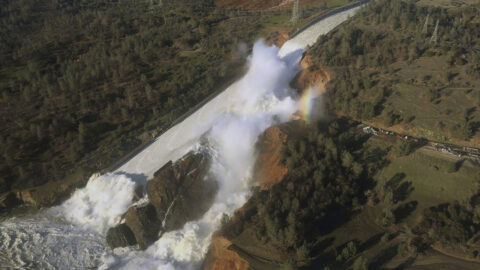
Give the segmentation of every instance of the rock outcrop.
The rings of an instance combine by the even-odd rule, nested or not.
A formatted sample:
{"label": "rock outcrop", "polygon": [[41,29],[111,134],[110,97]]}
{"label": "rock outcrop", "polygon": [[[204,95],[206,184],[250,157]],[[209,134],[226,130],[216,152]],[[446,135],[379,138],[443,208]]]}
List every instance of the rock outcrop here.
{"label": "rock outcrop", "polygon": [[119,229],[126,226],[134,236],[134,240],[143,250],[157,240],[162,233],[181,228],[185,223],[202,217],[204,213],[208,210],[213,202],[218,187],[216,182],[212,179],[208,178],[208,171],[210,163],[209,158],[206,153],[189,153],[183,158],[175,163],[169,162],[160,169],[154,174],[154,178],[147,183],[147,194],[150,201],[148,204],[141,206],[136,206],[129,209],[125,215],[125,223],[110,229],[106,236],[111,235],[110,240],[107,239],[107,243],[113,248],[121,246],[131,245],[132,241],[129,242],[122,239],[127,239],[127,235],[122,235],[123,232],[129,233],[126,229]]}
{"label": "rock outcrop", "polygon": [[289,40],[289,36],[288,34],[289,30],[285,29],[278,29],[277,31],[273,33],[269,39],[267,40],[268,44],[274,45],[278,47],[279,48],[281,48],[284,43]]}
{"label": "rock outcrop", "polygon": [[136,240],[134,235],[130,228],[125,224],[121,224],[109,230],[106,237],[106,241],[109,246],[113,248],[133,245],[136,244]]}
{"label": "rock outcrop", "polygon": [[[133,207],[128,210],[125,216],[125,225],[130,229],[133,234],[137,244],[139,244],[140,248],[144,249],[157,240],[161,227],[161,220],[158,216],[156,211],[153,205],[149,203],[145,206]],[[117,228],[124,224],[120,224]]]}
{"label": "rock outcrop", "polygon": [[173,164],[168,164],[155,173],[155,178],[148,183],[147,188],[147,193],[150,200],[157,211],[157,214],[165,219],[164,230],[168,231],[181,228],[186,222],[200,218],[209,208],[213,202],[214,197],[217,190],[217,185],[215,181],[207,179],[207,175],[210,163],[208,157],[204,154],[194,154],[188,156],[180,162]]}

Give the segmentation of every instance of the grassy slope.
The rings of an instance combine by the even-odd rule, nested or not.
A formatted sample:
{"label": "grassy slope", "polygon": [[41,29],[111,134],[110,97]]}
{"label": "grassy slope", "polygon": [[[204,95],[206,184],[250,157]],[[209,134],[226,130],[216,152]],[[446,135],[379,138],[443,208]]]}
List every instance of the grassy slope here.
{"label": "grassy slope", "polygon": [[[404,174],[400,183],[410,183],[412,190],[403,200],[393,204],[381,202],[373,207],[366,206],[359,208],[357,214],[349,221],[328,234],[318,238],[318,249],[314,254],[315,260],[310,269],[321,269],[327,261],[331,269],[346,269],[351,267],[355,259],[360,255],[367,257],[371,269],[447,269],[479,269],[479,264],[447,255],[429,248],[423,254],[410,251],[399,252],[399,246],[405,245],[413,238],[409,228],[415,227],[421,219],[423,210],[435,205],[454,201],[465,202],[476,192],[480,178],[478,164],[466,160],[457,172],[448,172],[448,168],[459,160],[455,157],[432,151],[427,148],[421,148],[407,156],[397,157],[392,151],[388,156],[388,164],[376,173],[377,191],[381,192],[381,186],[396,175]],[[431,139],[469,145],[478,145],[480,136],[478,132],[468,141],[452,138],[452,127],[462,122],[465,117],[465,108],[475,108],[478,104],[480,81],[465,73],[465,66],[447,64],[447,57],[434,48],[433,53],[428,53],[411,61],[400,59],[380,68],[367,67],[355,69],[355,64],[349,67],[362,76],[370,77],[374,84],[381,87],[385,86],[392,91],[382,105],[388,108],[393,108],[405,118],[415,117],[390,128],[401,132]],[[254,230],[248,229],[232,241],[252,266],[274,268],[279,266],[279,262],[285,262],[288,257],[272,244],[256,239]],[[397,220],[397,224],[387,227],[381,227],[379,217],[386,206],[394,211],[411,202],[417,203],[413,209]],[[408,34],[393,30],[387,25],[364,24],[359,18],[350,23],[361,29],[384,35],[395,35],[409,39]],[[335,262],[334,258],[342,249],[346,243],[352,241],[357,242],[359,249],[357,255],[343,263]],[[396,143],[395,139],[388,140],[371,137],[363,147],[379,147],[385,149],[393,148]],[[454,12],[459,8],[453,1],[419,1],[418,5],[430,7],[433,5],[445,7]],[[376,93],[372,91],[358,91],[356,100],[362,102],[371,101]],[[472,121],[480,121],[480,112],[473,110],[467,117]],[[429,90],[440,88],[441,95],[432,100]],[[342,73],[346,67],[336,66],[328,66],[336,74]],[[378,116],[369,121],[383,125],[383,116]],[[447,71],[455,76],[446,79]],[[358,119],[357,112],[350,112],[353,117]],[[469,4],[477,4],[471,1],[460,1]],[[392,239],[385,239],[388,234],[392,235]],[[337,45],[336,50],[341,50]]]}
{"label": "grassy slope", "polygon": [[[436,269],[440,264],[447,269],[477,269],[479,265],[454,258],[430,249],[421,255],[411,252],[396,255],[398,244],[405,244],[411,236],[402,234],[391,240],[381,240],[381,235],[403,231],[405,226],[412,228],[419,222],[424,209],[437,204],[450,202],[454,200],[465,201],[475,192],[478,184],[478,167],[467,162],[455,173],[446,172],[449,165],[459,160],[427,149],[419,149],[415,152],[405,157],[397,157],[393,154],[389,154],[389,164],[376,173],[375,180],[380,184],[398,174],[405,173],[402,183],[410,183],[413,190],[404,201],[388,206],[394,210],[408,202],[416,202],[416,207],[395,225],[386,228],[379,225],[379,217],[386,204],[382,202],[373,207],[364,207],[349,221],[329,234],[318,238],[318,246],[325,245],[326,249],[315,254],[316,260],[312,265],[312,270],[324,266],[326,261],[330,261],[331,269],[346,269],[352,266],[353,261],[358,255],[343,264],[336,263],[330,260],[335,257],[335,249],[338,253],[347,242],[354,240],[359,244],[361,254],[367,257],[373,270],[381,268],[393,269],[401,265],[400,269]],[[461,65],[448,66],[446,56],[436,51],[433,55],[427,54],[411,61],[400,59],[380,68],[365,67],[355,70],[354,66],[349,66],[364,77],[370,77],[376,86],[387,86],[392,91],[384,102],[385,107],[395,108],[404,118],[415,116],[411,121],[394,126],[393,129],[423,137],[443,141],[452,136],[447,128],[438,126],[440,117],[448,128],[461,122],[465,115],[465,108],[476,107],[479,81],[471,78]],[[269,242],[258,240],[254,230],[248,229],[232,241],[242,256],[254,266],[265,268],[267,264],[272,268],[277,267],[289,257]],[[385,35],[397,35],[401,38],[409,38],[407,34],[392,29],[387,25],[365,24],[359,19],[350,23],[363,30]],[[364,147],[393,148],[395,141],[381,140],[372,137]],[[356,99],[363,102],[372,100],[376,93],[372,91],[359,91]],[[434,100],[430,100],[429,89],[441,87],[442,94]],[[475,145],[480,137],[478,133],[468,142],[449,138],[454,142]],[[471,121],[480,121],[480,113],[475,110],[469,115]],[[340,66],[328,66],[336,74],[343,72],[345,68]],[[381,115],[371,120],[382,125],[383,119]],[[450,81],[446,77],[446,71],[456,75]],[[445,1],[445,7],[457,9],[449,1]],[[435,5],[440,4],[421,1],[419,5]],[[341,50],[338,45],[333,50]],[[393,251],[389,256],[385,251]]]}
{"label": "grassy slope", "polygon": [[[386,250],[391,249],[396,251],[399,244],[404,244],[409,235],[400,234],[391,240],[381,239],[383,235],[405,231],[405,226],[414,227],[420,220],[423,210],[434,205],[450,202],[455,200],[462,201],[468,200],[477,190],[480,175],[478,167],[467,162],[456,172],[447,174],[447,169],[450,163],[458,162],[457,158],[421,148],[407,156],[397,158],[390,153],[389,163],[374,176],[377,183],[377,190],[385,182],[399,173],[405,173],[406,175],[401,182],[412,182],[413,191],[405,200],[389,207],[395,208],[405,203],[414,201],[418,203],[414,211],[394,226],[383,228],[379,223],[378,218],[383,209],[388,206],[381,202],[373,207],[364,207],[349,221],[331,233],[321,237],[318,241],[332,241],[330,248],[325,250],[320,256],[318,262],[311,265],[312,269],[316,269],[319,265],[323,265],[322,256],[331,256],[334,248],[339,252],[342,246],[351,241],[357,241],[360,250],[359,254],[342,265],[336,264],[331,265],[331,269],[346,269],[360,255],[365,256],[371,264],[372,269],[394,269],[411,258],[417,258],[406,264],[406,268],[400,269],[437,269],[440,264],[446,269],[477,269],[479,264],[451,257],[430,249],[423,254],[417,254],[406,252],[402,254],[396,254],[387,259],[381,259],[381,254]],[[366,148],[375,147],[386,149],[393,147],[396,142],[381,139],[372,136],[365,145]]]}
{"label": "grassy slope", "polygon": [[[457,200],[462,202],[467,200],[476,192],[480,178],[478,165],[465,161],[457,172],[447,172],[450,164],[458,162],[458,158],[433,151],[426,148],[421,148],[407,156],[397,157],[392,150],[387,157],[388,163],[374,175],[377,185],[377,193],[381,192],[381,186],[397,174],[405,173],[405,177],[401,179],[401,183],[411,183],[413,190],[406,198],[392,205],[382,201],[373,207],[367,206],[360,207],[349,221],[328,234],[318,237],[312,253],[313,257],[305,261],[299,261],[299,265],[308,264],[307,269],[318,269],[326,264],[332,269],[348,269],[356,258],[363,256],[368,259],[371,269],[395,269],[402,264],[406,267],[401,269],[434,269],[440,265],[448,269],[477,269],[479,264],[452,257],[431,249],[427,250],[423,253],[417,253],[406,250],[402,253],[398,252],[398,246],[405,245],[412,236],[407,228],[414,228],[420,221],[424,210],[432,206]],[[288,258],[296,258],[292,254],[286,253],[269,241],[265,241],[256,237],[257,232],[251,226],[230,241],[234,244],[232,248],[252,266],[261,269],[279,269]],[[415,208],[398,221],[395,225],[384,227],[380,224],[379,216],[384,208],[388,207],[394,210],[410,202],[416,202]],[[358,248],[358,252],[354,257],[345,262],[339,263],[334,261],[335,257],[349,241],[356,241]],[[390,138],[384,139],[377,137],[370,137],[361,151],[377,147],[388,150],[393,148],[396,143],[396,139]],[[386,250],[393,253],[388,256],[384,254]],[[392,239],[386,239],[386,235],[391,235]]]}
{"label": "grassy slope", "polygon": [[[370,19],[372,13],[361,14],[332,34],[310,53],[321,56],[316,64],[326,67],[337,75],[338,80],[329,87],[334,96],[336,110],[360,120],[367,120],[383,127],[386,110],[392,110],[400,117],[401,122],[388,128],[398,132],[439,141],[446,141],[463,145],[480,146],[480,133],[478,129],[480,121],[480,78],[466,71],[472,66],[478,65],[478,42],[475,46],[467,45],[464,52],[457,55],[454,64],[449,64],[448,59],[458,39],[451,39],[451,30],[462,31],[453,21],[447,23],[445,19],[439,28],[439,47],[429,45],[428,40],[434,27],[434,22],[431,15],[428,36],[419,35],[426,16],[414,16],[415,20],[407,26],[400,25],[396,30],[392,25],[395,14],[386,15],[386,20],[380,22]],[[348,31],[353,29],[370,35],[366,42],[374,42],[369,47],[362,44],[352,45],[352,55],[343,54],[343,41]],[[417,3],[418,9],[430,9],[434,6],[445,8],[444,12],[448,13],[451,19],[456,17],[455,13],[465,9],[469,1],[457,1],[464,4],[453,5],[453,1],[433,2],[421,1]],[[373,102],[382,88],[386,93],[373,118],[363,117],[360,108],[365,102]],[[419,57],[412,57],[405,56],[411,53],[412,47],[416,43],[422,48]],[[473,131],[467,137],[461,132],[467,120],[470,124]],[[474,18],[466,25],[471,29],[478,28],[478,20]],[[360,81],[360,87],[352,85],[356,79]],[[461,58],[467,59],[468,63],[459,63]],[[366,77],[371,81],[370,85],[365,85]],[[340,81],[347,81],[346,85],[342,86]],[[331,61],[333,55],[337,56],[336,60]],[[378,56],[384,59],[377,61]],[[343,97],[341,93],[347,93]]]}

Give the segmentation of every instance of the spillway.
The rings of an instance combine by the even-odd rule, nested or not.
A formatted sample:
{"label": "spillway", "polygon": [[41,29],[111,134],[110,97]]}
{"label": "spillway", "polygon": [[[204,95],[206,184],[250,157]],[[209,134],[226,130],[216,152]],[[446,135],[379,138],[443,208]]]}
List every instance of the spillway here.
{"label": "spillway", "polygon": [[[135,174],[144,174],[148,179],[152,177],[154,172],[160,168],[170,160],[176,160],[188,152],[199,138],[203,134],[210,128],[212,123],[217,116],[227,112],[236,105],[236,98],[239,88],[239,81],[230,86],[220,94],[183,121],[168,130],[159,137],[155,139],[154,143],[117,169],[116,172],[121,172]],[[279,52],[280,57],[284,57],[296,51],[301,51],[315,43],[319,36],[326,34],[355,14],[355,12],[361,7],[357,6],[324,19],[312,25],[301,32],[292,39],[288,40],[282,47]]]}
{"label": "spillway", "polygon": [[[299,70],[298,63],[305,48],[314,44],[319,36],[327,33],[355,14],[360,7],[356,6],[327,17],[313,24],[285,43],[280,50],[257,43],[254,47],[253,54],[249,61],[249,70],[244,78],[233,84],[188,117],[165,132],[146,148],[112,172],[90,180],[85,188],[78,190],[63,205],[40,211],[34,215],[11,218],[0,223],[0,265],[11,268],[78,269],[92,268],[109,269],[194,269],[198,268],[208,248],[211,235],[218,227],[223,213],[231,214],[249,198],[251,184],[250,173],[255,157],[254,144],[258,135],[271,125],[287,121],[298,108],[295,99],[288,96],[280,98],[277,91],[288,94],[290,81]],[[201,149],[208,150],[214,161],[210,172],[217,177],[220,187],[213,206],[200,220],[187,223],[182,229],[166,233],[144,252],[135,248],[123,248],[112,250],[105,246],[104,237],[107,229],[119,223],[122,215],[132,204],[132,196],[135,186],[152,178],[155,171],[171,160],[176,161],[190,151]]]}

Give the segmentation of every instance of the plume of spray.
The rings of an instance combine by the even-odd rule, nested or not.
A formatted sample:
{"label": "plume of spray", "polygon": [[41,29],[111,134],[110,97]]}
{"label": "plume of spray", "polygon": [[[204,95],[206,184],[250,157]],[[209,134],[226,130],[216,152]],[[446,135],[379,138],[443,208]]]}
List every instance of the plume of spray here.
{"label": "plume of spray", "polygon": [[[84,188],[78,190],[62,205],[46,210],[40,215],[44,218],[33,218],[21,223],[15,221],[2,223],[2,231],[7,233],[2,235],[21,238],[21,241],[16,241],[13,249],[5,246],[5,250],[10,250],[4,259],[0,255],[0,261],[5,259],[12,267],[26,266],[25,262],[41,256],[47,265],[54,267],[70,264],[88,267],[100,264],[100,269],[122,268],[127,269],[198,269],[208,249],[213,232],[218,229],[224,214],[230,215],[244,204],[250,195],[250,188],[254,184],[251,178],[251,170],[256,157],[254,146],[259,135],[269,126],[289,120],[302,103],[298,103],[288,84],[300,69],[298,63],[302,54],[302,50],[295,50],[281,57],[276,46],[269,47],[259,40],[254,46],[252,55],[249,59],[249,70],[236,87],[229,88],[222,96],[226,109],[219,110],[218,105],[200,114],[205,121],[189,123],[187,129],[196,132],[187,145],[180,144],[180,153],[192,149],[208,151],[213,161],[209,172],[218,180],[219,188],[213,205],[200,220],[187,223],[182,229],[166,233],[144,252],[133,248],[119,248],[112,251],[103,246],[103,240],[108,229],[121,222],[121,217],[133,203],[133,194],[139,183],[127,174],[113,173],[92,177]],[[310,102],[316,95],[309,95],[301,99]],[[12,242],[6,238],[4,243]],[[45,247],[49,252],[44,253]],[[63,254],[59,258],[56,254]]]}
{"label": "plume of spray", "polygon": [[61,205],[53,208],[49,210],[50,213],[63,215],[67,221],[81,225],[98,232],[104,235],[108,229],[120,223],[121,215],[126,212],[132,204],[136,183],[126,175],[109,173],[98,177],[94,175],[90,178],[85,188],[79,189],[65,202]]}
{"label": "plume of spray", "polygon": [[[314,43],[319,35],[327,33],[356,12],[357,7],[326,18],[305,30],[284,44],[281,49],[266,46],[262,41],[256,43],[249,61],[249,71],[243,79],[230,87],[180,123],[169,129],[146,149],[117,169],[117,173],[104,175],[96,179],[90,179],[86,187],[75,192],[73,196],[61,206],[42,211],[38,215],[25,219],[12,219],[0,222],[0,264],[13,268],[52,268],[70,266],[89,268],[100,263],[100,269],[120,268],[141,269],[197,269],[209,246],[212,233],[217,229],[224,213],[231,214],[248,199],[251,185],[251,170],[255,157],[254,145],[258,135],[271,125],[287,121],[298,108],[308,107],[317,96],[306,90],[301,103],[297,104],[288,83],[299,70],[298,64],[304,48]],[[210,170],[220,183],[213,207],[199,220],[187,223],[182,229],[166,233],[144,252],[131,248],[119,248],[112,251],[105,247],[104,236],[107,229],[119,223],[124,212],[131,206],[138,174],[150,179],[158,168],[170,160],[175,161],[191,150],[208,150],[214,160]],[[311,109],[301,111],[306,120],[310,119],[308,115]]]}
{"label": "plume of spray", "polygon": [[71,198],[59,206],[44,210],[28,218],[14,218],[0,223],[0,265],[9,269],[55,269],[71,266],[80,269],[92,269],[101,259],[101,255],[105,252],[104,235],[108,228],[114,226],[120,222],[121,216],[131,205],[136,184],[133,180],[125,175],[108,174],[99,176],[92,176],[85,187],[76,191]]}
{"label": "plume of spray", "polygon": [[245,203],[250,194],[250,189],[253,184],[251,177],[252,166],[255,160],[255,144],[258,137],[265,129],[274,124],[287,121],[298,108],[297,102],[288,95],[282,99],[278,98],[278,92],[285,93],[292,92],[288,84],[299,70],[298,61],[301,56],[302,51],[296,51],[283,59],[278,56],[278,48],[266,46],[263,41],[257,41],[253,48],[253,54],[249,60],[249,70],[232,96],[236,101],[229,109],[227,113],[219,116],[205,136],[207,143],[204,147],[209,151],[213,160],[210,171],[219,183],[219,190],[212,206],[200,220],[189,222],[180,230],[164,233],[162,237],[145,251],[126,249],[116,249],[113,253],[105,254],[104,263],[99,269],[106,269],[120,267],[124,269],[197,269],[200,265],[208,249],[213,232],[217,230],[221,222],[223,214],[230,215]]}
{"label": "plume of spray", "polygon": [[[53,254],[42,257],[50,264],[59,266],[66,262],[84,266],[100,262],[100,269],[120,268],[125,269],[195,269],[199,268],[208,249],[213,232],[218,229],[224,214],[230,215],[244,204],[250,195],[250,189],[253,184],[251,173],[255,157],[255,144],[258,137],[268,126],[288,121],[299,108],[294,92],[288,84],[300,69],[298,64],[303,50],[295,50],[283,56],[279,56],[278,48],[266,46],[262,40],[254,44],[253,54],[249,59],[249,70],[236,87],[231,88],[221,97],[228,102],[227,109],[216,115],[218,108],[213,108],[214,111],[201,114],[207,117],[203,122],[188,126],[187,129],[199,133],[193,136],[188,145],[180,147],[187,149],[195,149],[209,152],[213,161],[209,172],[218,180],[219,189],[212,206],[201,219],[186,223],[182,229],[165,233],[162,237],[146,250],[142,251],[134,248],[119,248],[111,251],[103,247],[100,243],[108,229],[118,224],[126,210],[133,205],[133,196],[137,183],[125,173],[111,173],[91,178],[85,188],[79,189],[62,205],[45,211],[45,216],[63,219],[52,223],[54,227],[65,223],[61,230],[68,228],[74,231],[85,232],[78,236],[89,240],[84,241],[76,240],[72,243],[72,237],[63,240],[59,239],[57,229],[50,229],[48,220],[24,224],[45,235],[45,241],[20,241],[19,248],[6,257],[18,257],[25,256],[24,250],[35,250],[27,256],[38,257],[35,252],[43,250],[33,247],[39,244],[52,250]],[[63,251],[69,254],[58,258],[54,255]],[[20,246],[26,243],[33,245],[26,249]],[[25,265],[22,260],[11,265]],[[87,242],[97,244],[89,249]],[[65,221],[75,224],[70,226]],[[200,134],[204,134],[201,141]],[[38,225],[34,229],[32,224]]]}

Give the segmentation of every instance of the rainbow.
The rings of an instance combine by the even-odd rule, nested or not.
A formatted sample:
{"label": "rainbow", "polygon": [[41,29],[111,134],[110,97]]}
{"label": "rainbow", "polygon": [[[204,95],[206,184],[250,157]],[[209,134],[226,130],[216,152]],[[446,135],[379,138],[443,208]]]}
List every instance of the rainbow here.
{"label": "rainbow", "polygon": [[310,123],[313,119],[313,112],[314,108],[315,98],[321,94],[319,87],[315,87],[309,86],[303,93],[300,99],[299,104],[299,111],[303,119],[308,123]]}

